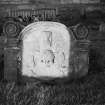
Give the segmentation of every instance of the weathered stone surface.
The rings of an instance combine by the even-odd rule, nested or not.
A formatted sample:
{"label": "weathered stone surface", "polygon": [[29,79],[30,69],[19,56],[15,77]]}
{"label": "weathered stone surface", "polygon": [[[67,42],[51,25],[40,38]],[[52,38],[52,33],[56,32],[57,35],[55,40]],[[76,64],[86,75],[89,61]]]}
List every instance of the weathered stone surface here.
{"label": "weathered stone surface", "polygon": [[65,26],[59,23],[51,22],[37,22],[39,23],[34,23],[28,26],[22,31],[23,43],[23,47],[22,51],[23,55],[22,56],[22,71],[23,75],[31,76],[36,77],[41,77],[39,76],[46,77],[64,77],[68,75],[69,67],[70,43],[70,36],[68,31]]}

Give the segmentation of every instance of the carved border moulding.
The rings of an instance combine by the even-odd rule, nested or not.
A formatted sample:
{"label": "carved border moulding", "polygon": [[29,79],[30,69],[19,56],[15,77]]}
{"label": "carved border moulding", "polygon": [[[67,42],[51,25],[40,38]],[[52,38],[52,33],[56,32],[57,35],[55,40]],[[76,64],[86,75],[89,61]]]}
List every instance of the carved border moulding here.
{"label": "carved border moulding", "polygon": [[46,7],[36,8],[32,8],[34,7],[28,8],[28,6],[25,10],[25,8],[14,8],[9,10],[8,12],[8,16],[11,17],[15,17],[22,16],[24,19],[29,17],[34,18],[32,17],[36,15],[39,16],[40,14],[40,19],[38,19],[42,21],[43,19],[43,21],[47,19],[48,18],[52,18],[50,17],[54,18],[56,15],[58,11],[57,8],[53,7],[48,7],[44,8]]}
{"label": "carved border moulding", "polygon": [[[69,32],[66,26],[60,23],[54,22],[43,21],[41,22],[36,22],[29,25],[22,30],[19,36],[21,50],[18,56],[19,65],[18,66],[21,71],[21,76],[24,77],[33,78],[41,80],[51,80],[55,79],[56,80],[63,79],[65,80],[69,78],[72,73],[76,73],[80,70],[78,70],[75,72],[74,68],[70,65],[75,62],[71,60],[75,59],[74,54],[76,57],[76,53],[72,53],[71,44],[73,47],[72,41],[71,34],[73,34],[71,30]],[[78,54],[79,59],[77,62],[81,61],[80,60],[80,58],[82,58],[81,60],[85,60],[85,64],[86,62],[88,65],[87,59],[83,59],[84,58],[79,55]],[[88,72],[88,68],[86,65],[86,69]],[[84,65],[84,62],[82,62],[82,65]],[[73,64],[73,66],[76,66],[76,64]],[[85,58],[89,57],[87,56],[85,56]],[[83,55],[84,57],[84,54]]]}

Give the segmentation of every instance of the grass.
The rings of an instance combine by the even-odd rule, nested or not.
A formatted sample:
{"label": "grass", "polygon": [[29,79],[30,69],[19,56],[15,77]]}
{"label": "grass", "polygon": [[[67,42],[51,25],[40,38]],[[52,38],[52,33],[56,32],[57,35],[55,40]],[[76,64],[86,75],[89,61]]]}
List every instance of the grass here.
{"label": "grass", "polygon": [[85,77],[78,80],[74,80],[69,83],[65,84],[53,84],[53,85],[41,83],[26,83],[26,84],[21,86],[17,86],[17,85],[15,82],[11,83],[0,83],[0,105],[104,105],[105,103],[105,74],[101,73],[97,74],[92,74],[88,75]]}

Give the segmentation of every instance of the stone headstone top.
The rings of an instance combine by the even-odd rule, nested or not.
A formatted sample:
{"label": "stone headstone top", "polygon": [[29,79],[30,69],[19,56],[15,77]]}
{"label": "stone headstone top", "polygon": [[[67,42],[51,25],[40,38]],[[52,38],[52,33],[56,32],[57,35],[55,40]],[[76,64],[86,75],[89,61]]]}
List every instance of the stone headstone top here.
{"label": "stone headstone top", "polygon": [[70,39],[71,40],[70,36],[69,31],[68,31],[66,26],[60,23],[54,22],[36,22],[29,25],[23,29],[20,35],[21,35],[22,43],[22,74],[31,77],[35,77],[37,78],[41,77],[45,78],[50,77],[55,78],[59,78],[67,76],[70,70],[69,67],[70,49],[71,43]]}

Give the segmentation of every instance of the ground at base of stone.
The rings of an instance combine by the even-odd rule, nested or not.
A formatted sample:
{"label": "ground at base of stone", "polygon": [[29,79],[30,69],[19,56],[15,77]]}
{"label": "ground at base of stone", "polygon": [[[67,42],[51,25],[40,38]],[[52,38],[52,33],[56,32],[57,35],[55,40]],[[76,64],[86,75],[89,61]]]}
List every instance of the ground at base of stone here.
{"label": "ground at base of stone", "polygon": [[105,103],[105,74],[103,73],[94,73],[96,74],[92,74],[88,75],[85,77],[78,80],[73,80],[69,83],[65,84],[46,84],[38,82],[34,83],[27,83],[23,85],[17,86],[17,84],[15,83],[0,83],[0,105],[104,105]]}

